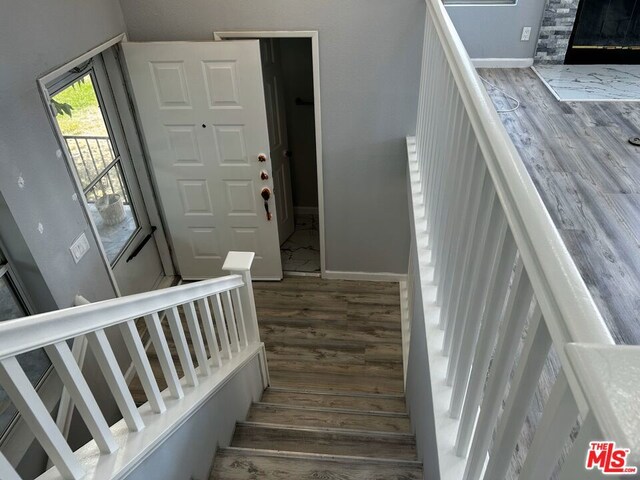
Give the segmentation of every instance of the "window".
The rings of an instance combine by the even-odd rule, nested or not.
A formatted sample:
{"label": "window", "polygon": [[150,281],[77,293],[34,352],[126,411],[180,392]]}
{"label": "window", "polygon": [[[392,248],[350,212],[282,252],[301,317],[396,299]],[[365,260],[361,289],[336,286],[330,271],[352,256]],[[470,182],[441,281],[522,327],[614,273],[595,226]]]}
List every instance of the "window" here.
{"label": "window", "polygon": [[52,97],[52,107],[59,127],[72,158],[74,167],[91,215],[110,263],[113,265],[138,229],[139,225],[130,197],[122,165],[121,158],[114,141],[104,107],[97,86],[94,70],[90,67],[67,77],[57,89]]}
{"label": "window", "polygon": [[[16,277],[0,249],[0,321],[11,320],[29,315],[29,309],[18,285]],[[18,356],[19,363],[34,386],[38,385],[50,366],[50,362],[44,351],[42,349]],[[0,386],[0,434],[4,432],[17,414],[16,410],[4,390]]]}

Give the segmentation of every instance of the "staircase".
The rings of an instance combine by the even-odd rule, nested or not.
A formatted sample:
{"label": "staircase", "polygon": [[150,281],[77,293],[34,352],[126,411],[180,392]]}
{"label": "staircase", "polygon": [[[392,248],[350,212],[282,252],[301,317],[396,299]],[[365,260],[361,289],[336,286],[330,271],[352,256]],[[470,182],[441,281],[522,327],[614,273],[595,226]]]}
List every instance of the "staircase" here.
{"label": "staircase", "polygon": [[266,346],[272,386],[265,391],[260,401],[253,404],[245,421],[237,423],[230,446],[218,449],[210,479],[223,480],[272,479],[410,480],[423,478],[421,462],[417,458],[416,446],[402,392],[402,358],[398,286],[390,283],[329,281],[305,278],[287,279],[280,283],[253,284],[262,337]]}
{"label": "staircase", "polygon": [[409,480],[422,478],[422,465],[417,459],[415,442],[402,395],[319,392],[271,387],[265,391],[261,401],[254,403],[245,422],[238,422],[230,447],[219,449],[210,479],[222,480],[327,478],[346,480],[364,479]]}

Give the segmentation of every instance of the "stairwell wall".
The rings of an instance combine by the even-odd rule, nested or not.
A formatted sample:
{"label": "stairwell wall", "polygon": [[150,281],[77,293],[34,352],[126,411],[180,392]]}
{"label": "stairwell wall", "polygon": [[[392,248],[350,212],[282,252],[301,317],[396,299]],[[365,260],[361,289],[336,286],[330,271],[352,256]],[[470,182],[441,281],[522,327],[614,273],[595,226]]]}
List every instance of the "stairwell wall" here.
{"label": "stairwell wall", "polygon": [[415,130],[425,7],[424,0],[324,0],[266,0],[255,2],[244,0],[185,0],[178,2],[159,0],[121,0],[129,39],[133,41],[207,41],[212,39],[214,31],[246,30],[318,30],[319,46],[326,245],[326,268],[333,271],[406,273],[409,244],[405,173],[406,158],[405,136]]}
{"label": "stairwell wall", "polygon": [[261,373],[259,355],[255,357],[243,367],[199,409],[179,427],[131,473],[127,476],[127,480],[174,480],[178,479],[193,480],[208,480],[213,463],[215,448],[228,446],[232,438],[236,422],[245,420],[252,402],[260,399],[264,388]]}

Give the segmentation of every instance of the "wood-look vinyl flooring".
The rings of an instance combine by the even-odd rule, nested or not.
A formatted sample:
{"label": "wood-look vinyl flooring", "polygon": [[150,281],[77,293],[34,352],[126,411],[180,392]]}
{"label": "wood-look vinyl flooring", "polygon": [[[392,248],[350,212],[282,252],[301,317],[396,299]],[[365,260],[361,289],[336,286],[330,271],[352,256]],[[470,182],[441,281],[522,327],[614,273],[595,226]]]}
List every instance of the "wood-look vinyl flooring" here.
{"label": "wood-look vinyl flooring", "polygon": [[378,434],[342,431],[314,431],[305,427],[299,428],[283,429],[278,426],[238,424],[234,433],[233,445],[237,447],[260,449],[271,449],[275,446],[281,451],[327,454],[332,455],[344,455],[346,451],[353,456],[380,458],[387,457],[406,460],[416,460],[415,440],[410,436],[403,436],[393,435],[385,436]]}
{"label": "wood-look vinyl flooring", "polygon": [[230,447],[218,450],[211,476],[212,480],[268,479],[412,480],[422,478],[422,466],[417,459],[416,444],[405,408],[403,389],[399,288],[397,284],[365,282],[327,281],[315,278],[289,277],[278,283],[253,283],[261,337],[266,346],[271,385],[264,393],[261,401],[253,404],[245,422],[238,423]]}
{"label": "wood-look vinyl flooring", "polygon": [[400,467],[396,464],[383,462],[347,462],[330,458],[298,456],[282,456],[262,455],[258,452],[229,449],[223,449],[217,457],[216,464],[212,473],[212,479],[236,480],[256,480],[260,479],[279,480],[316,480],[322,479],[329,480],[418,480],[423,478],[422,468],[418,465],[408,465]]}
{"label": "wood-look vinyl flooring", "polygon": [[403,394],[403,385],[399,288],[397,283],[349,281],[331,281],[308,277],[286,277],[282,282],[254,282],[253,286],[261,337],[266,346],[271,381],[274,387],[302,388],[309,390],[397,394]]}
{"label": "wood-look vinyl flooring", "polygon": [[[640,344],[640,149],[628,143],[628,138],[640,136],[640,108],[637,103],[613,102],[558,102],[531,69],[480,69],[479,73],[501,89],[520,100],[522,106],[513,113],[500,114],[503,123],[522,158],[533,181],[614,338],[618,344]],[[498,109],[506,109],[511,103],[500,93],[488,86],[487,88]]]}

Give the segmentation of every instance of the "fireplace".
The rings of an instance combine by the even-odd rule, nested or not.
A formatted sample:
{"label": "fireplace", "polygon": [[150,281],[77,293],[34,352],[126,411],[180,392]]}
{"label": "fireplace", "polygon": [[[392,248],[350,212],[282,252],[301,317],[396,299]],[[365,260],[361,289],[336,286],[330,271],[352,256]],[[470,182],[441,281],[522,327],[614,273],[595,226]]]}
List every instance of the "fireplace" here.
{"label": "fireplace", "polygon": [[581,0],[578,7],[576,17],[565,58],[565,64],[601,64],[605,63],[630,64],[640,64],[640,0]]}

